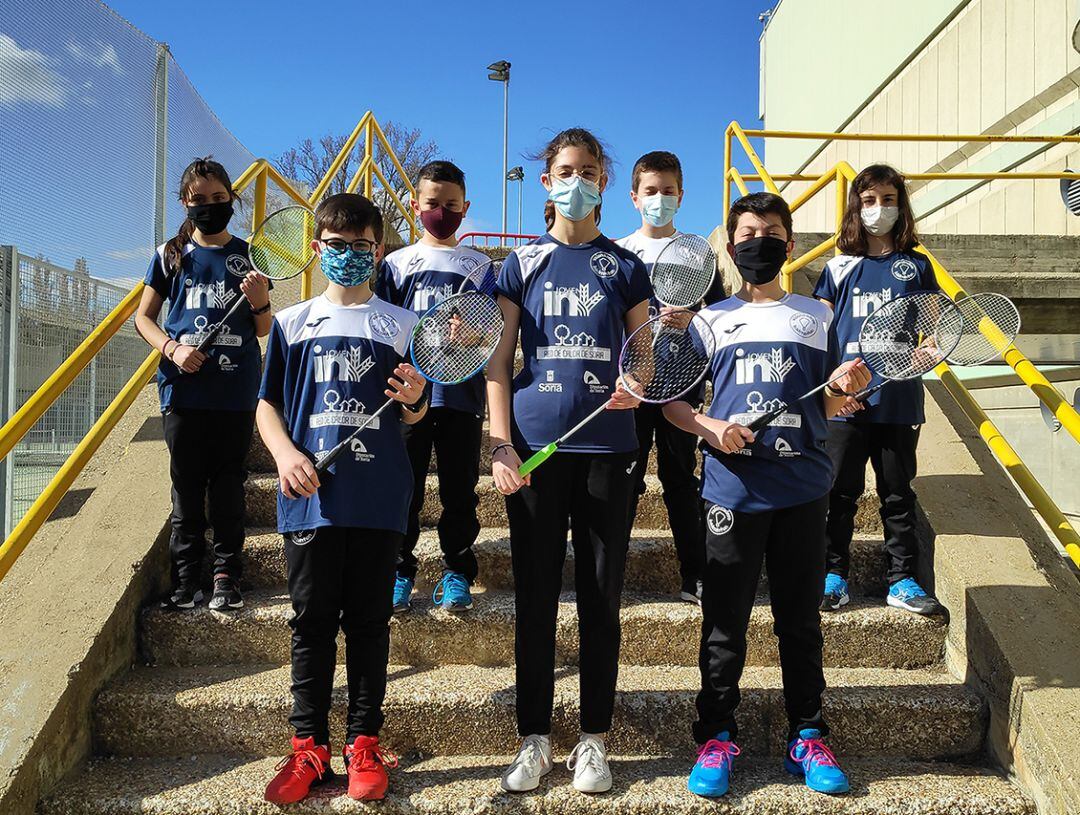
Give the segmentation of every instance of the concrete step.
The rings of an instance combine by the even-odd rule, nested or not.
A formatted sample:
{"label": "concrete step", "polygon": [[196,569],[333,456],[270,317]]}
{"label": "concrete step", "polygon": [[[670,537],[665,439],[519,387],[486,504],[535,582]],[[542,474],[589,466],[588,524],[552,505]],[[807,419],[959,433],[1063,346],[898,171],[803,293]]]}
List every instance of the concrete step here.
{"label": "concrete step", "polygon": [[[190,666],[229,663],[266,663],[283,665],[289,663],[291,604],[286,593],[249,593],[244,610],[226,614],[213,612],[202,606],[191,612],[178,614],[153,608],[144,613],[142,631],[143,654],[156,665]],[[393,617],[390,660],[399,664],[509,666],[514,665],[514,598],[511,592],[481,592],[474,594],[475,608],[466,615],[434,608],[428,596],[416,597],[412,611]],[[838,613],[822,614],[825,666],[915,668],[931,666],[941,659],[946,631],[945,619],[921,617],[876,603],[860,602],[849,605]],[[621,662],[627,665],[697,665],[702,613],[698,606],[664,597],[626,594],[623,598]],[[749,627],[747,664],[753,666],[779,665],[772,616],[766,599],[754,606]],[[557,661],[560,666],[578,665],[578,616],[573,594],[562,595],[557,632]],[[344,663],[344,640],[339,636],[338,663]]]}
{"label": "concrete step", "polygon": [[[456,813],[499,813],[503,815],[609,815],[650,815],[678,813],[738,813],[742,815],[801,815],[812,812],[850,815],[1036,815],[1034,804],[995,772],[975,766],[841,757],[852,782],[851,794],[831,798],[812,792],[782,769],[776,759],[738,757],[731,792],[720,801],[709,801],[688,793],[685,784],[693,757],[612,757],[614,788],[609,794],[589,797],[576,792],[570,785],[571,774],[560,760],[535,794],[514,795],[501,792],[497,780],[512,758],[508,756],[461,756],[406,760],[392,773],[388,797],[373,807],[347,798],[340,757],[332,762],[338,776],[286,810],[297,815],[380,812],[386,815],[452,815]],[[261,815],[285,811],[262,800],[265,785],[275,774],[276,759],[227,756],[142,759],[95,759],[39,805],[39,815]]]}
{"label": "concrete step", "polygon": [[[286,752],[291,734],[288,719],[291,708],[289,667],[245,666],[137,668],[102,691],[94,708],[94,731],[99,753],[134,756],[189,755],[196,753],[240,753],[271,756]],[[825,670],[828,684],[824,705],[833,733],[831,742],[840,754],[879,755],[927,760],[976,755],[982,748],[987,716],[983,700],[944,671],[845,668]],[[515,683],[514,669],[459,666],[424,668],[391,665],[385,711],[387,719],[384,735],[389,748],[401,753],[416,751],[431,755],[501,755],[515,751],[518,744],[514,713]],[[622,666],[614,722],[608,743],[612,752],[651,755],[687,750],[700,678],[698,668]],[[787,727],[778,668],[747,668],[743,675],[739,743],[747,753],[782,755]],[[564,667],[556,672],[552,739],[558,750],[567,750],[576,742],[580,726],[577,671]],[[336,740],[343,734],[346,697],[344,667],[337,668],[330,726]]]}
{"label": "concrete step", "polygon": [[[665,529],[649,529],[642,527],[634,530],[631,537],[625,574],[626,591],[676,595],[680,587],[677,558],[670,533]],[[254,589],[282,587],[287,583],[282,535],[269,529],[251,530],[245,545],[245,585]],[[509,531],[505,528],[487,528],[482,530],[474,548],[479,564],[479,575],[475,585],[490,589],[513,590],[510,556]],[[879,536],[857,536],[851,544],[851,567],[849,583],[854,595],[885,596],[885,560],[882,542]],[[435,530],[424,530],[415,550],[418,561],[417,589],[420,593],[430,592],[443,573],[441,555]],[[568,591],[574,588],[574,555],[572,546],[568,546],[562,584]],[[763,575],[762,589],[767,585]]]}
{"label": "concrete step", "polygon": [[[246,490],[248,527],[277,527],[276,504],[279,485],[275,475],[263,474],[248,478]],[[640,498],[635,525],[640,528],[667,528],[669,523],[658,478],[654,475],[645,475],[646,492]],[[481,527],[500,527],[506,525],[505,498],[494,488],[491,476],[482,476],[477,487],[479,500],[478,515]],[[856,520],[856,530],[862,532],[879,531],[881,525],[875,493],[867,493],[861,498]],[[421,515],[421,526],[435,526],[442,511],[438,491],[437,476],[429,475],[427,479],[425,500]]]}

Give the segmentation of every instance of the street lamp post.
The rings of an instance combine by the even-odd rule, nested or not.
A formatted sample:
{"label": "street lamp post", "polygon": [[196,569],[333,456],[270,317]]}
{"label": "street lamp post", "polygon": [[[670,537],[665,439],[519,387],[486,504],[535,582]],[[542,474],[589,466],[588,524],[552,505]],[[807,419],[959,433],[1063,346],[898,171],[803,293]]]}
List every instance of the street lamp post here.
{"label": "street lamp post", "polygon": [[502,82],[504,86],[503,147],[502,182],[502,231],[504,235],[500,241],[500,245],[505,246],[505,234],[507,230],[507,182],[508,150],[508,93],[511,63],[501,59],[487,67],[489,80]]}
{"label": "street lamp post", "polygon": [[518,207],[517,230],[518,235],[522,235],[522,202],[524,173],[523,166],[520,165],[510,169],[506,175],[506,181],[518,181]]}

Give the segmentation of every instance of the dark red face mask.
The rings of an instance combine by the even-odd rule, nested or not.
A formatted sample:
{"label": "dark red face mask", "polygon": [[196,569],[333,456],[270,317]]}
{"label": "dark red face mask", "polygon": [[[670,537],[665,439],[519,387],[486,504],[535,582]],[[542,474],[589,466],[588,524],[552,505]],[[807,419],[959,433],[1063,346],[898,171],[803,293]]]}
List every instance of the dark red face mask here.
{"label": "dark red face mask", "polygon": [[455,234],[463,219],[464,213],[449,210],[445,207],[441,206],[435,209],[425,210],[419,214],[424,228],[439,240],[444,240]]}

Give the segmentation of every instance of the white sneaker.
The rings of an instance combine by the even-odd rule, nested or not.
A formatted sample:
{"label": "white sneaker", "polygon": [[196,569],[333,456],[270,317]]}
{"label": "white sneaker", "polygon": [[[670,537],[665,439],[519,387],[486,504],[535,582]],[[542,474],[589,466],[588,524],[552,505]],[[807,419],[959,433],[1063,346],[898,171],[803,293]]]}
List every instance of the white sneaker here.
{"label": "white sneaker", "polygon": [[612,777],[602,739],[589,735],[583,735],[567,761],[568,769],[574,770],[573,787],[579,791],[585,793],[600,793],[609,791],[612,786]]}
{"label": "white sneaker", "polygon": [[531,735],[525,738],[517,756],[501,778],[501,788],[509,792],[525,792],[535,790],[539,785],[540,779],[552,770],[553,763],[549,736]]}

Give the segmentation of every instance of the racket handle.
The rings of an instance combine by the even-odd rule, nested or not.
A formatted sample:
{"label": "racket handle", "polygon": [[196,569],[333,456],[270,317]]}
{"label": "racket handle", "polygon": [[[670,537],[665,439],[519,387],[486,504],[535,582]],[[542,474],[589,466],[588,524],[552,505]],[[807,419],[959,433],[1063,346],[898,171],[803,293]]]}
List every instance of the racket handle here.
{"label": "racket handle", "polygon": [[196,350],[204,354],[220,334],[226,323],[236,312],[241,304],[246,301],[246,296],[240,295],[223,317],[208,333],[204,339],[200,342]]}
{"label": "racket handle", "polygon": [[747,426],[752,432],[756,433],[765,427],[779,416],[786,412],[788,406],[785,404],[780,407],[762,415],[756,419]]}
{"label": "racket handle", "polygon": [[524,462],[519,468],[519,475],[523,477],[529,474],[543,463],[555,453],[558,449],[558,445],[555,441],[547,445]]}
{"label": "racket handle", "polygon": [[329,453],[316,463],[315,468],[317,473],[321,475],[326,471],[359,434],[374,422],[395,400],[389,399],[375,412],[371,415],[348,436],[332,448]]}
{"label": "racket handle", "polygon": [[859,401],[864,402],[883,387],[889,380],[885,380],[876,385],[871,388],[863,390],[854,397]]}

